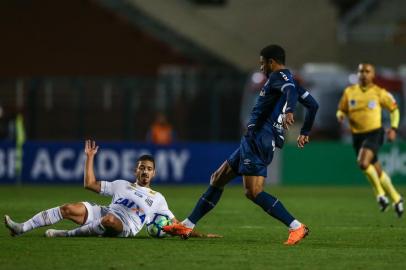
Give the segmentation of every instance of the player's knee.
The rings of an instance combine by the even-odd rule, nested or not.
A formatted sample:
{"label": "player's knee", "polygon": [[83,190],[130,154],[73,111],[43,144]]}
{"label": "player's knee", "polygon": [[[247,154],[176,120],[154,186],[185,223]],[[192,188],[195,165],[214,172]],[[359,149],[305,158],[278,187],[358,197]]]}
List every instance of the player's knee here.
{"label": "player's knee", "polygon": [[116,228],[119,224],[118,225],[119,220],[115,217],[111,215],[105,215],[107,216],[103,217],[101,223],[104,227],[109,228]]}
{"label": "player's knee", "polygon": [[358,166],[359,166],[361,170],[366,170],[370,164],[368,161],[363,160],[359,160],[358,162]]}
{"label": "player's knee", "polygon": [[245,195],[248,199],[253,201],[256,197],[262,190],[252,189],[245,189]]}
{"label": "player's knee", "polygon": [[71,217],[73,213],[74,210],[73,209],[74,206],[71,204],[65,204],[61,206],[60,209],[62,217],[67,218]]}
{"label": "player's knee", "polygon": [[219,183],[220,178],[221,174],[219,171],[215,171],[211,176],[210,180],[210,184],[213,185],[217,186]]}

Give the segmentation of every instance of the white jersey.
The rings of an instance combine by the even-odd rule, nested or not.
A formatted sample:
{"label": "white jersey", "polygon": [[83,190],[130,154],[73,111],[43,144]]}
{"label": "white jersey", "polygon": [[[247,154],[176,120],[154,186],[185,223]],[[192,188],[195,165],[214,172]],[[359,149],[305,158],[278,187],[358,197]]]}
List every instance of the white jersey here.
{"label": "white jersey", "polygon": [[128,226],[130,230],[130,236],[135,236],[142,228],[145,223],[146,219],[149,219],[156,213],[167,215],[171,219],[175,218],[173,214],[169,209],[166,201],[162,194],[146,187],[142,187],[134,183],[123,180],[116,180],[112,182],[101,181],[101,189],[100,194],[108,196],[112,196],[112,201],[108,209],[122,221],[124,226]]}

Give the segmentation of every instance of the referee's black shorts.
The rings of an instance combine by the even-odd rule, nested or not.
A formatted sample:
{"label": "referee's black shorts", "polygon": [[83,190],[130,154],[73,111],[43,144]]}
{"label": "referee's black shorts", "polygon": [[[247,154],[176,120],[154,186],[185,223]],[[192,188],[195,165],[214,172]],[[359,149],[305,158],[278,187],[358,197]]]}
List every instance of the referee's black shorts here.
{"label": "referee's black shorts", "polygon": [[383,145],[384,139],[384,128],[380,128],[375,130],[364,133],[352,134],[353,136],[353,147],[358,157],[359,151],[362,148],[366,148],[372,150],[374,154],[374,157],[371,162],[374,163],[378,161],[378,154],[379,148]]}

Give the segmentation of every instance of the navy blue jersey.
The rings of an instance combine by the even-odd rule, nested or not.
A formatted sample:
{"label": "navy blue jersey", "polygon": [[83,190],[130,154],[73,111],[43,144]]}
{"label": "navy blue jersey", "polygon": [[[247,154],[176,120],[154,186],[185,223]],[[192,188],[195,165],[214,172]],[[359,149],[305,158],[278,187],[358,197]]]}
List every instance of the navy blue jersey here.
{"label": "navy blue jersey", "polygon": [[312,98],[307,90],[297,85],[288,69],[284,69],[271,73],[267,81],[263,87],[252,111],[248,125],[248,129],[253,130],[260,130],[262,129],[272,131],[274,134],[276,146],[280,148],[283,146],[284,140],[284,129],[282,125],[283,117],[286,113],[294,111],[297,101],[298,101],[308,109],[307,112],[304,124],[301,131],[301,135],[308,135],[313,123],[318,106],[317,102]]}
{"label": "navy blue jersey", "polygon": [[264,128],[270,130],[278,120],[279,117],[282,113],[293,112],[296,105],[298,96],[294,81],[290,72],[288,69],[284,69],[274,72],[272,72],[261,90],[251,114],[250,119],[248,124],[248,128],[253,128],[257,130]]}

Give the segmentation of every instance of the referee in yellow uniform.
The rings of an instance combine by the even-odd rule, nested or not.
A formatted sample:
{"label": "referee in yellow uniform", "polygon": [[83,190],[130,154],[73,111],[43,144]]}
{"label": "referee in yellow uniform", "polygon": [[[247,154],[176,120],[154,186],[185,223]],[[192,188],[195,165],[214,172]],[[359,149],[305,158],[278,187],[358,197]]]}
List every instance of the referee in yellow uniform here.
{"label": "referee in yellow uniform", "polygon": [[390,113],[391,128],[387,130],[387,138],[390,142],[395,140],[399,123],[399,110],[396,101],[389,92],[373,83],[375,75],[375,70],[373,65],[369,63],[361,63],[358,67],[358,84],[351,85],[345,89],[338,106],[338,110],[336,115],[339,122],[342,123],[346,116],[349,120],[353,139],[353,146],[356,152],[358,165],[367,177],[372,186],[381,210],[385,211],[389,205],[388,194],[392,201],[395,211],[400,218],[403,213],[403,200],[401,196],[394,187],[389,176],[382,168],[378,158],[378,151],[384,141],[384,130],[382,126],[382,108],[387,109]]}

